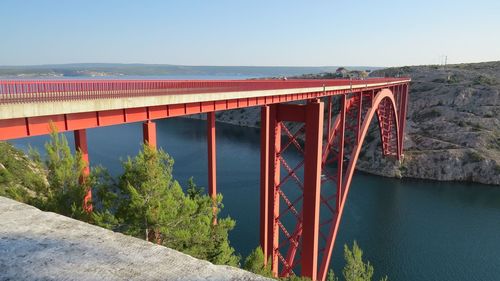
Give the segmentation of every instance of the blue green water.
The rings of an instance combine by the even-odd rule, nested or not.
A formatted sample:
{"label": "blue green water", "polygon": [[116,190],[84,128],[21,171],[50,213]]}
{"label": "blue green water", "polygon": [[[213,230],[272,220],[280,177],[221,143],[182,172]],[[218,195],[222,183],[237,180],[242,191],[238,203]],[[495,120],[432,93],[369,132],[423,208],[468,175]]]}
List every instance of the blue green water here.
{"label": "blue green water", "polygon": [[[364,251],[364,256],[374,265],[376,277],[387,274],[391,280],[421,281],[426,280],[449,281],[473,281],[500,280],[500,186],[491,186],[476,184],[399,179],[391,179],[358,173],[354,177],[334,251],[332,264],[338,275],[343,265],[343,245],[356,240]],[[244,256],[259,243],[259,188],[260,142],[258,129],[240,127],[217,123],[217,169],[218,191],[224,195],[224,213],[229,215],[237,221],[237,225],[229,238],[236,250]],[[182,185],[193,175],[198,184],[206,187],[207,177],[206,128],[204,121],[179,118],[157,121],[158,145],[175,158],[174,175]],[[88,129],[90,165],[102,164],[115,173],[120,171],[120,158],[135,154],[139,150],[142,139],[142,127],[140,123],[92,129]],[[41,148],[48,137],[35,137],[13,141],[18,147],[27,148],[28,144]],[[73,134],[67,134],[71,143]]]}

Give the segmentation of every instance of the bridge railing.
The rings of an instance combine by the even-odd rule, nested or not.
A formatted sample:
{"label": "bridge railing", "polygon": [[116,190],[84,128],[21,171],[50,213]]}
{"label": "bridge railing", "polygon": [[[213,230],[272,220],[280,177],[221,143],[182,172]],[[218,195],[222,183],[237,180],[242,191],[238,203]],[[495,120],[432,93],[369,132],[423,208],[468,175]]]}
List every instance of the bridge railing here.
{"label": "bridge railing", "polygon": [[400,81],[402,78],[373,78],[365,80],[356,80],[334,79],[323,80],[317,79],[265,80],[0,80],[0,103],[20,103],[43,102],[74,100],[84,100],[118,98],[135,97],[157,95],[183,94],[228,92],[266,90],[340,86],[351,85],[365,85],[388,82]]}

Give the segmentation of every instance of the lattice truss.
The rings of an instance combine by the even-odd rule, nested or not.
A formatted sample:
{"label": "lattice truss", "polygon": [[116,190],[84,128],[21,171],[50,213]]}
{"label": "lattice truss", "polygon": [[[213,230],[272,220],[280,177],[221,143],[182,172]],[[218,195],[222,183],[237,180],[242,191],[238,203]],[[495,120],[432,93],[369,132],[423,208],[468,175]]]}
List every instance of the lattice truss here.
{"label": "lattice truss", "polygon": [[[325,123],[321,163],[321,182],[318,262],[320,266],[318,273],[319,279],[325,279],[336,234],[335,225],[339,223],[340,219],[339,209],[345,188],[344,177],[352,154],[356,146],[360,145],[360,129],[367,112],[372,106],[374,91],[368,91],[326,98],[325,114],[327,121]],[[277,153],[281,174],[276,194],[279,198],[279,214],[275,219],[273,226],[279,233],[279,240],[278,247],[273,249],[273,256],[277,258],[279,276],[297,275],[301,272],[302,210],[304,185],[303,181],[304,169],[304,144],[305,134],[307,129],[305,123],[279,122],[282,137],[281,148]],[[392,102],[388,99],[382,101],[376,111],[379,122],[384,155],[392,155],[396,156],[398,152],[397,133],[394,127],[396,122]]]}

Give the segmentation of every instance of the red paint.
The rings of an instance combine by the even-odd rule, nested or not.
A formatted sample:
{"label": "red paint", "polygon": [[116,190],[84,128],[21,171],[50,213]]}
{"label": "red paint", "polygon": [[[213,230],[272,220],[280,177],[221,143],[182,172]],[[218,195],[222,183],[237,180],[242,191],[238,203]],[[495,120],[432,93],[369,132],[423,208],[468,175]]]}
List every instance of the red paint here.
{"label": "red paint", "polygon": [[321,176],[321,160],[323,135],[324,105],[322,102],[311,102],[306,107],[306,127],[307,129],[305,147],[304,190],[303,201],[302,252],[301,256],[302,264],[302,275],[310,278],[316,281],[318,266],[318,250],[319,228]]}
{"label": "red paint", "polygon": [[66,130],[64,116],[60,115],[53,115],[49,116],[45,116],[35,117],[28,118],[28,129],[30,135],[38,135],[50,133],[51,129],[51,124],[53,124],[58,132],[62,132]]}
{"label": "red paint", "polygon": [[11,139],[15,139],[21,137],[29,136],[28,126],[26,124],[26,118],[18,118],[14,119],[8,119],[0,120],[0,141],[8,140]]}
{"label": "red paint", "polygon": [[90,128],[97,127],[98,125],[96,114],[95,112],[82,112],[84,113],[79,113],[71,114],[67,115],[66,119],[67,123],[68,130],[74,130]]}
{"label": "red paint", "polygon": [[105,126],[110,125],[121,124],[126,122],[125,119],[124,112],[121,108],[117,110],[112,110],[99,112],[99,122],[100,126]]}
{"label": "red paint", "polygon": [[148,122],[143,123],[143,139],[144,143],[148,145],[153,148],[156,148],[157,146],[156,133],[156,123],[150,121],[146,121]]}
{"label": "red paint", "polygon": [[[85,169],[84,167],[83,173],[82,182],[86,182],[86,178],[90,175],[90,165],[88,153],[88,146],[87,142],[86,129],[80,130],[74,130],[75,148],[76,150],[80,151],[83,160],[85,164]],[[91,201],[92,201],[92,192],[89,186],[83,201],[83,209],[88,212],[92,212],[93,208]]]}
{"label": "red paint", "polygon": [[342,195],[343,194],[342,185],[343,174],[344,154],[345,127],[345,122],[347,109],[346,102],[346,97],[344,94],[341,98],[341,103],[340,107],[341,109],[340,114],[340,118],[338,134],[339,138],[338,146],[337,165],[337,193],[336,191],[337,197],[337,202],[336,200],[337,209],[340,207]]}
{"label": "red paint", "polygon": [[267,252],[272,258],[271,268],[274,276],[278,276],[278,261],[279,231],[277,223],[279,215],[279,201],[278,186],[280,182],[280,161],[279,163],[278,153],[281,149],[281,125],[277,117],[277,105],[270,105],[270,117],[269,154],[269,173],[270,171],[269,180],[268,202],[269,204],[268,209],[269,213],[268,220],[268,248]]}
{"label": "red paint", "polygon": [[[215,116],[215,112],[207,113],[207,140],[208,162],[208,190],[210,196],[214,202],[214,213],[216,214],[217,210],[215,205],[216,203],[217,192],[216,183],[216,137]],[[216,223],[216,219],[214,219],[214,223]]]}
{"label": "red paint", "polygon": [[264,264],[267,265],[267,260],[270,254],[268,246],[268,231],[269,223],[268,219],[269,205],[269,156],[270,137],[269,139],[270,131],[270,110],[269,106],[263,106],[261,109],[261,121],[260,125],[261,131],[261,136],[260,181],[260,245],[264,255]]}
{"label": "red paint", "polygon": [[186,115],[185,106],[185,104],[175,104],[171,105],[168,105],[168,116],[170,117],[181,116]]}
{"label": "red paint", "polygon": [[125,118],[126,122],[137,122],[142,121],[149,118],[148,117],[147,109],[146,107],[143,107],[139,108],[131,108],[125,109]]}
{"label": "red paint", "polygon": [[226,100],[217,100],[219,101],[215,101],[215,109],[216,111],[221,110],[225,110],[226,108]]}
{"label": "red paint", "polygon": [[200,103],[188,103],[185,105],[186,109],[186,115],[194,114],[202,112],[201,111],[201,107]]}
{"label": "red paint", "polygon": [[238,107],[238,103],[237,100],[227,100],[227,105],[226,109],[234,109]]}
{"label": "red paint", "polygon": [[205,102],[201,103],[201,113],[203,113],[210,112],[215,110],[215,105],[213,101],[209,101],[211,102]]}

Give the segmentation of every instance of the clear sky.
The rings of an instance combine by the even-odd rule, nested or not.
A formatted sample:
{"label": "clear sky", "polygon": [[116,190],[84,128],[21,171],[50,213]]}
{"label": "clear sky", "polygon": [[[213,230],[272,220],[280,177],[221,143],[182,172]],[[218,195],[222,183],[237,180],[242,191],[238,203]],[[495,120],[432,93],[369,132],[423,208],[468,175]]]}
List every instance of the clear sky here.
{"label": "clear sky", "polygon": [[324,1],[264,0],[179,0],[174,1],[88,0],[0,0],[0,65],[49,64],[87,62],[180,64],[189,65],[235,65],[310,66],[343,65],[384,66],[424,64],[438,64],[446,54],[449,63],[500,60],[500,0],[393,0]]}

